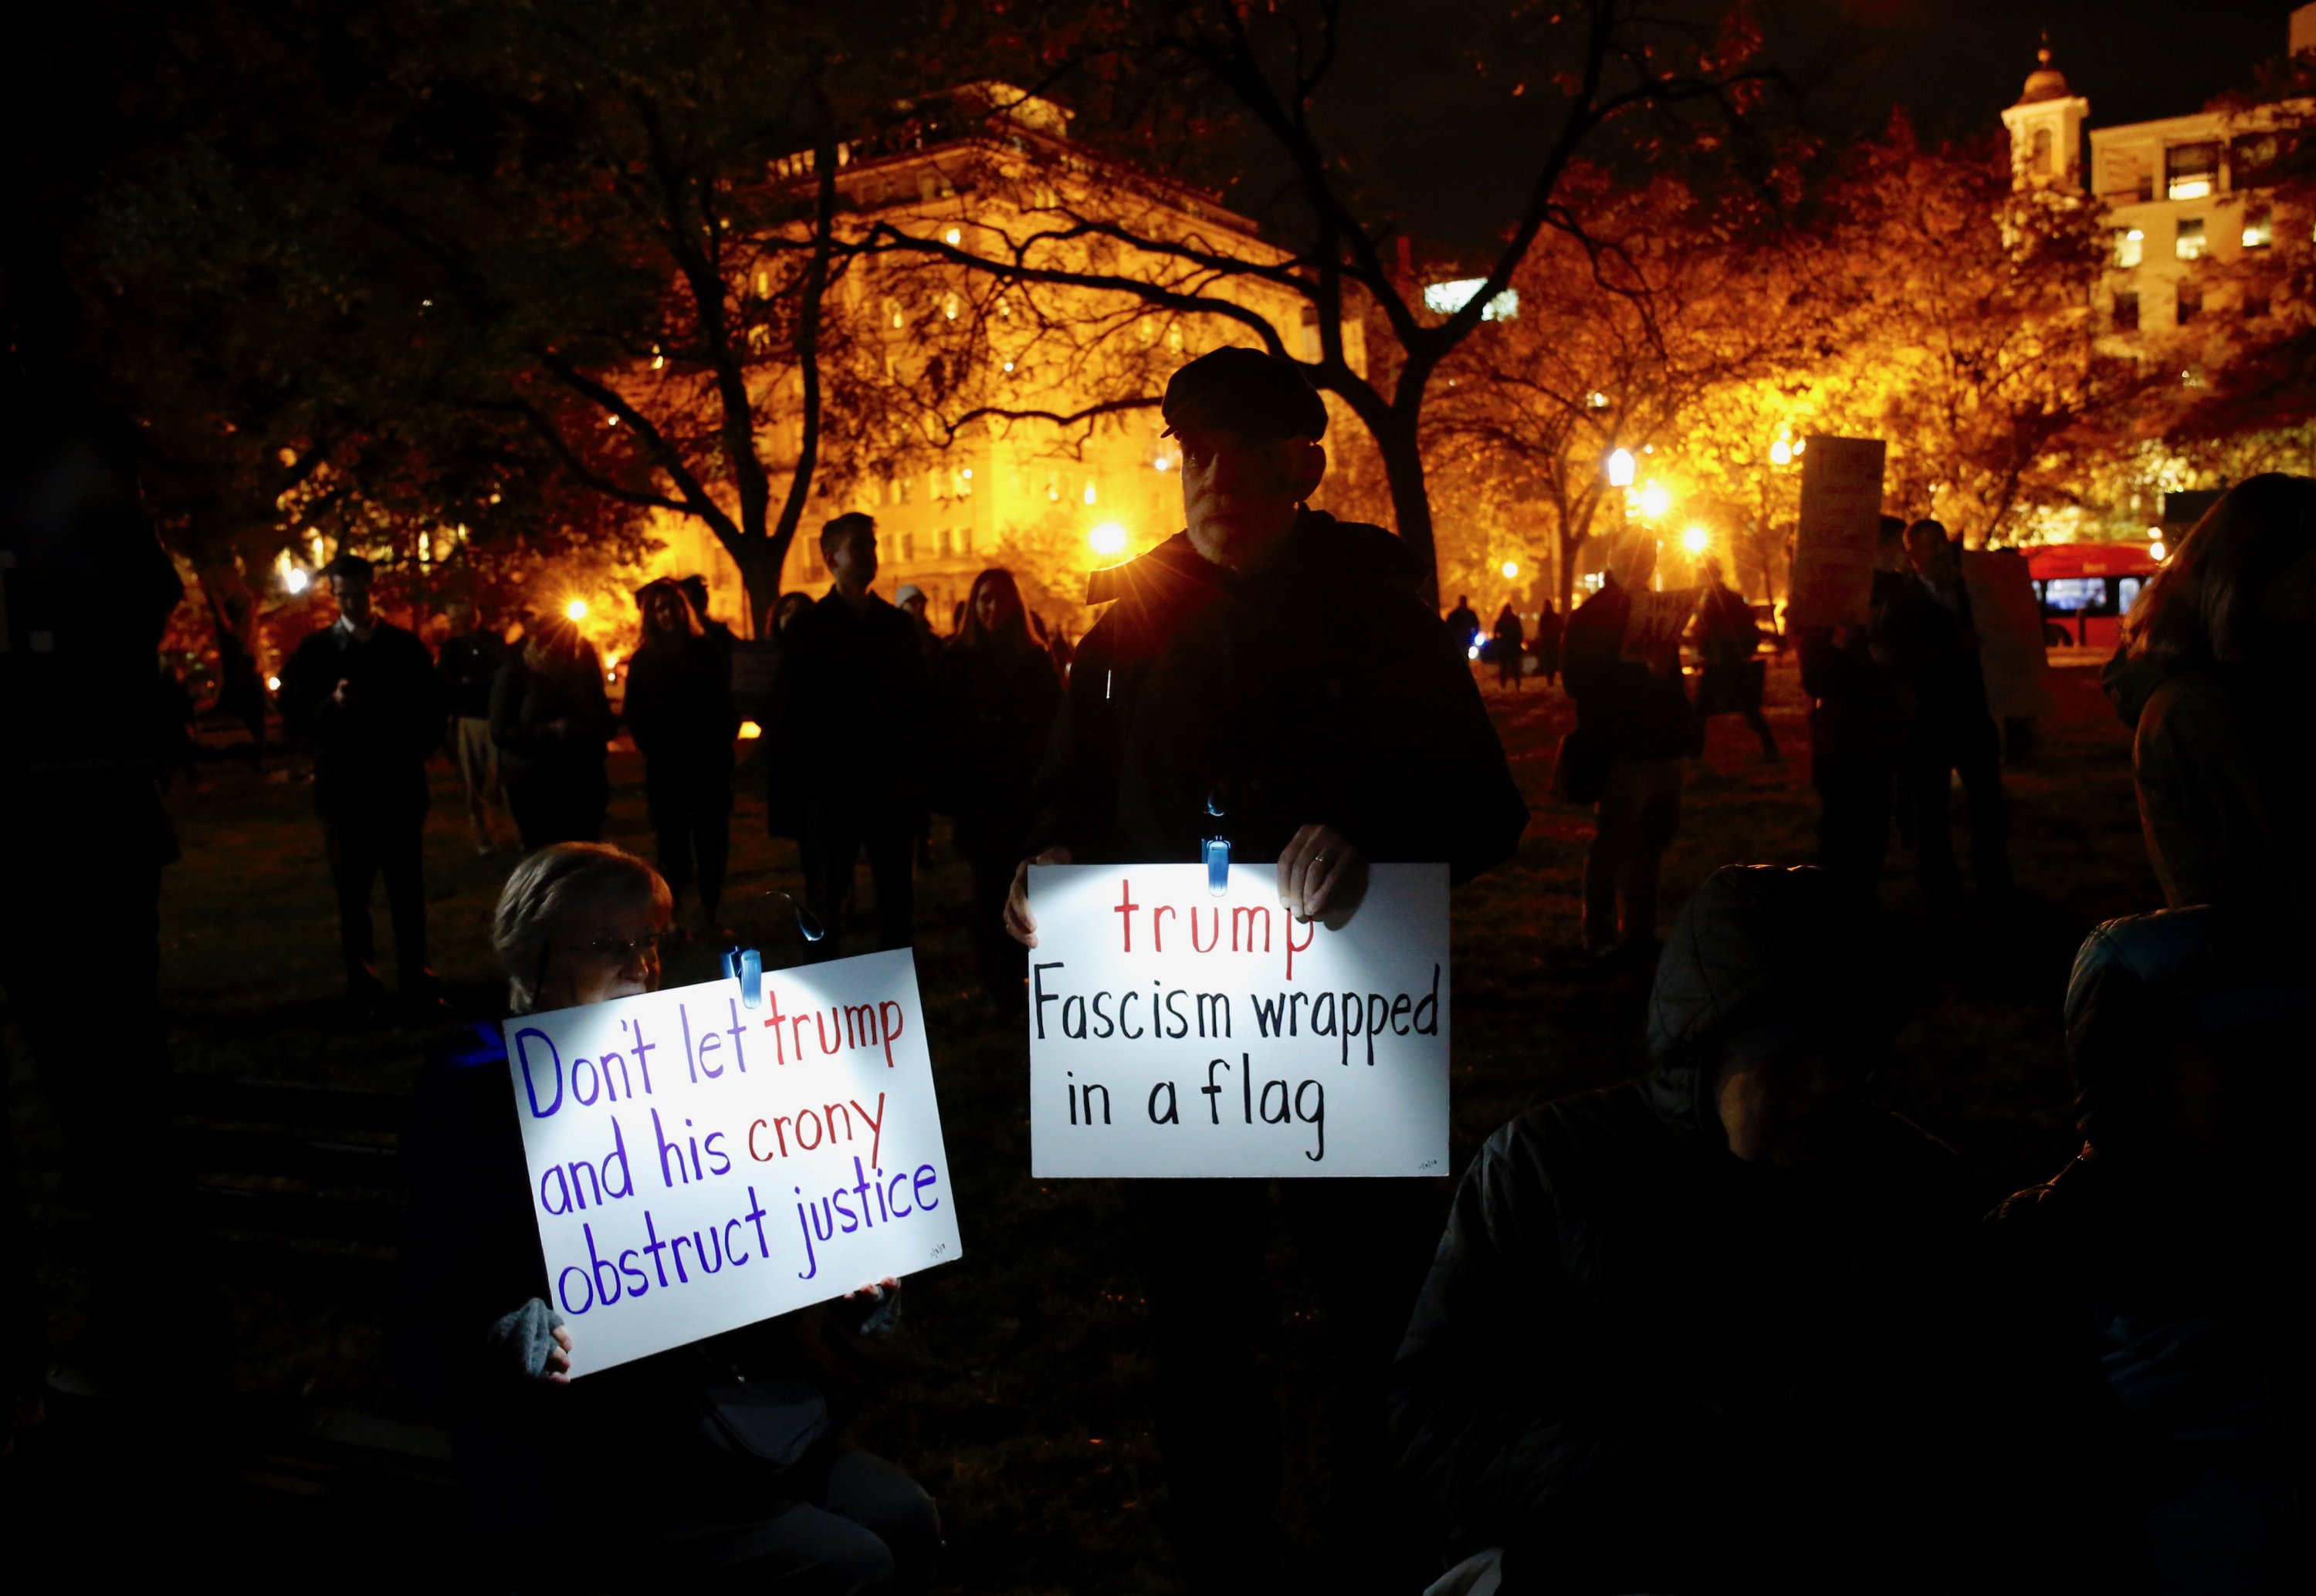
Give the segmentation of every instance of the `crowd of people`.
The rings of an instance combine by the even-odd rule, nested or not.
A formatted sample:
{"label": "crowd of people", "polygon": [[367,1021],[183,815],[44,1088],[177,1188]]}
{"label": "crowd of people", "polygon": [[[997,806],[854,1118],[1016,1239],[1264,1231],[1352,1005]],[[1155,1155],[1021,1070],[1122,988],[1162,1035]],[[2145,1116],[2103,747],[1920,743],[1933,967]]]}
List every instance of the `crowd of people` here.
{"label": "crowd of people", "polygon": [[[2293,1157],[2312,1079],[2298,1049],[2316,1012],[2316,847],[2294,820],[2316,742],[2292,678],[2316,643],[2316,481],[2261,475],[2226,494],[2141,595],[2106,683],[2127,726],[2147,842],[2167,906],[2101,925],[2081,946],[2062,1006],[2082,1150],[2048,1183],[1991,1203],[1949,1147],[1867,1097],[1873,1063],[1902,1020],[1876,938],[1875,888],[1893,824],[1910,826],[1934,909],[1960,891],[1946,810],[1960,778],[1982,892],[2009,888],[2000,751],[1955,543],[1936,521],[1885,521],[1870,620],[1797,636],[1822,821],[1816,865],[1729,863],[1708,876],[1658,943],[1659,875],[1707,716],[1744,714],[1772,760],[1751,611],[1715,578],[1680,626],[1649,620],[1653,541],[1620,541],[1598,592],[1545,631],[1577,718],[1554,762],[1554,797],[1595,809],[1580,930],[1588,953],[1652,966],[1642,1078],[1536,1107],[1494,1132],[1448,1196],[1432,1181],[1143,1181],[1129,1193],[1155,1349],[1153,1406],[1173,1543],[1192,1591],[1541,1592],[2298,1588],[2312,1569],[2307,1392],[2290,1336],[2309,1201]],[[1443,860],[1459,884],[1512,857],[1530,819],[1470,664],[1481,623],[1462,602],[1444,627],[1401,540],[1308,507],[1326,471],[1326,409],[1288,360],[1224,349],[1176,372],[1161,411],[1180,450],[1185,530],[1092,582],[1102,616],[1067,660],[1044,642],[1011,573],[982,572],[945,641],[913,593],[879,597],[875,521],[848,513],[819,533],[832,588],[774,610],[767,823],[797,843],[817,956],[837,956],[866,853],[878,944],[908,945],[928,813],[947,813],[970,872],[976,970],[993,1006],[1019,1001],[1031,864],[1192,860],[1218,832],[1239,859],[1277,862],[1283,909],[1337,927],[1360,912],[1371,863]],[[848,1442],[868,1344],[895,1323],[898,1282],[570,1382],[573,1331],[550,1308],[497,1020],[468,1027],[428,1065],[407,1148],[415,1210],[393,1343],[398,1373],[450,1419],[473,1521],[518,1583],[737,1574],[797,1592],[922,1591],[937,1578],[940,1518],[905,1469]],[[370,565],[349,554],[325,572],[339,613],[282,669],[283,722],[312,751],[352,1002],[379,1003],[369,904],[384,878],[404,1002],[432,1006],[421,861],[429,755],[448,747],[465,781],[474,847],[494,848],[500,792],[522,847],[491,927],[515,1015],[653,991],[686,893],[717,929],[734,806],[733,642],[694,583],[648,585],[622,714],[642,758],[658,867],[601,842],[613,714],[593,645],[553,617],[505,635],[462,608],[440,654],[373,612]],[[60,670],[8,655],[8,891],[85,906],[25,836],[107,824],[103,914],[150,917],[165,847],[120,848],[152,771],[92,764]],[[84,483],[57,523],[11,536],[60,576],[18,589],[77,663],[156,633],[178,589],[149,532],[101,488],[109,444],[26,428],[8,482]],[[0,934],[0,973],[82,1157],[97,1079],[58,1029],[87,975],[15,915]],[[566,1502],[569,1457],[610,1444],[656,1462],[581,1569],[548,1568],[513,1530]],[[1325,1305],[1326,1368],[1267,1372],[1263,1282],[1274,1205]],[[1324,1566],[1298,1571],[1277,1519],[1289,1424],[1281,1409],[1326,1413]],[[166,1070],[150,965],[104,972],[127,1073]],[[15,1373],[40,1342],[22,1207],[9,1170],[7,1326]],[[104,1135],[151,1144],[138,1223],[170,1201],[165,1123],[111,1115]],[[139,605],[85,603],[67,531]],[[1489,638],[1517,684],[1528,639],[1509,606]],[[102,1279],[96,1307],[124,1335],[141,1310]],[[1703,669],[1691,701],[1679,652],[1692,626]]]}

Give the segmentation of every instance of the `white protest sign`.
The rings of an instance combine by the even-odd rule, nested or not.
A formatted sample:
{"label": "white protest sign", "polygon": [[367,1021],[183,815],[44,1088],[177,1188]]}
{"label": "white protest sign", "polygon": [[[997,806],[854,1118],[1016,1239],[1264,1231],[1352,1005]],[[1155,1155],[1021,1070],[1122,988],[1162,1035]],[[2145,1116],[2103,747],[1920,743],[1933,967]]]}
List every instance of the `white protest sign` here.
{"label": "white protest sign", "polygon": [[764,974],[761,1006],[746,1008],[735,979],[506,1020],[503,1028],[550,1295],[573,1333],[575,1378],[851,1292],[865,1284],[956,1259],[961,1248],[912,953],[899,950]]}
{"label": "white protest sign", "polygon": [[1868,618],[1880,519],[1886,446],[1884,441],[1813,435],[1804,439],[1803,481],[1786,618],[1787,628],[1862,624]]}
{"label": "white protest sign", "polygon": [[1296,921],[1280,909],[1275,864],[1232,864],[1224,895],[1211,895],[1204,865],[1032,866],[1028,887],[1039,944],[1029,953],[1032,1173],[1038,1178],[1431,1176],[1448,1168],[1449,1032],[1448,873],[1444,864],[1374,865],[1367,898],[1343,930]]}
{"label": "white protest sign", "polygon": [[1991,712],[1998,721],[2046,717],[2053,713],[2042,609],[2026,557],[2019,550],[1966,551],[1960,554],[1960,576],[1970,599]]}

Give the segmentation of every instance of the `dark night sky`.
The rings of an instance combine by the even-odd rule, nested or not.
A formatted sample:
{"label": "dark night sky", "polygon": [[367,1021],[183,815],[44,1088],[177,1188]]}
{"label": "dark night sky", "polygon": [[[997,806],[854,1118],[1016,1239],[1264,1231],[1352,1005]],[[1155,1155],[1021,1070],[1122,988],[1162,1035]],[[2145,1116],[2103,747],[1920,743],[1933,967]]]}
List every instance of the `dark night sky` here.
{"label": "dark night sky", "polygon": [[2039,31],[2050,29],[2055,60],[2076,92],[2090,98],[2092,127],[2186,113],[2224,90],[2246,85],[2255,64],[2284,54],[2291,4],[2271,0],[1839,0],[1833,4],[1787,2],[1779,11],[1835,12],[1857,25],[1866,56],[1857,63],[1860,97],[1875,92],[1910,109],[1926,131],[1956,134],[1993,124],[2000,108],[2014,101],[2034,62]]}

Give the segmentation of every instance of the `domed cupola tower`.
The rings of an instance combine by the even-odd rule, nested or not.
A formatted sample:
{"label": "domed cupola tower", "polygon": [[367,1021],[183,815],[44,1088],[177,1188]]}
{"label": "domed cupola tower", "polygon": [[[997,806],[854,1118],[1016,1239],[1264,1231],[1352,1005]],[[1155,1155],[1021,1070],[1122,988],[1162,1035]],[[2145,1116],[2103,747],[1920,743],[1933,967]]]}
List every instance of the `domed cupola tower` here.
{"label": "domed cupola tower", "polygon": [[2043,188],[2077,194],[2082,193],[2081,133],[2089,111],[2089,100],[2071,92],[2063,73],[2054,66],[2047,31],[2038,52],[2038,66],[2026,77],[2019,101],[2000,113],[2011,137],[2014,184],[2020,188]]}

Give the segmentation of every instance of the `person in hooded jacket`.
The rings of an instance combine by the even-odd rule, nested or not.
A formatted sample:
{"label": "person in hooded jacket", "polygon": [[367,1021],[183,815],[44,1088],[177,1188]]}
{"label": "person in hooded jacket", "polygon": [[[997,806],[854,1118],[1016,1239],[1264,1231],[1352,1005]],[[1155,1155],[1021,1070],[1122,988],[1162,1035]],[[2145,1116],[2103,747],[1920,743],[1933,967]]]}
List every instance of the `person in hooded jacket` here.
{"label": "person in hooded jacket", "polygon": [[1984,1206],[1952,1152],[1919,1128],[1860,1099],[1865,1070],[1883,1031],[1860,926],[1836,882],[1813,866],[1723,867],[1685,905],[1658,965],[1647,1024],[1653,1070],[1642,1080],[1562,1099],[1516,1118],[1490,1138],[1467,1172],[1391,1377],[1392,1430],[1402,1471],[1455,1528],[1455,1550],[1473,1558],[1444,1589],[1476,1590],[1482,1567],[1504,1593],[1935,1589],[1976,1521],[1963,1450],[1971,1389],[1971,1248]]}
{"label": "person in hooded jacket", "polygon": [[663,577],[637,592],[644,639],[629,662],[624,713],[627,724],[646,762],[646,806],[655,836],[660,870],[680,905],[686,888],[695,883],[706,927],[715,930],[728,858],[735,739],[741,721],[732,699],[728,661],[723,650],[706,634],[679,584]]}
{"label": "person in hooded jacket", "polygon": [[2025,1305],[2010,1341],[2072,1390],[2076,1412],[2037,1449],[2098,1512],[2074,1514],[2080,1588],[2222,1593],[2305,1590],[2316,1583],[2316,1405],[2306,1372],[2304,1323],[2316,1208],[2303,1171],[2305,1130],[2316,1105],[2305,1042],[2316,1011],[2316,950],[2303,935],[2280,938],[2261,914],[2204,905],[2116,919],[2096,929],[2078,953],[2064,1010],[2083,1148],[2054,1179],[2009,1199],[1994,1226]]}
{"label": "person in hooded jacket", "polygon": [[960,630],[936,662],[933,686],[936,804],[952,818],[957,844],[971,864],[971,927],[984,993],[992,1000],[1020,992],[1023,963],[1002,923],[1004,902],[1031,826],[1033,780],[1058,707],[1062,687],[1049,655],[1031,635],[1017,583],[1010,571],[996,567],[979,573],[972,586]]}
{"label": "person in hooded jacket", "polygon": [[[1162,413],[1181,445],[1185,531],[1131,562],[1095,575],[1090,597],[1111,606],[1082,640],[1037,786],[1038,815],[1005,913],[1017,939],[1037,945],[1027,895],[1028,863],[1196,862],[1205,838],[1222,836],[1237,861],[1277,864],[1284,911],[1339,927],[1358,912],[1371,861],[1446,861],[1452,882],[1465,881],[1513,852],[1528,815],[1469,669],[1421,592],[1423,568],[1392,534],[1310,510],[1304,502],[1323,475],[1326,410],[1291,361],[1245,349],[1223,349],[1185,365],[1169,381]],[[1273,1518],[1283,1468],[1278,1420],[1254,1349],[1272,1184],[1262,1180],[1138,1182],[1135,1189],[1157,1346],[1158,1423],[1177,1547],[1193,1591],[1251,1589],[1280,1577],[1286,1550]],[[1430,1188],[1420,1182],[1305,1179],[1276,1183],[1287,1223],[1324,1299],[1336,1375],[1326,1558],[1333,1589],[1381,1589],[1426,1572],[1429,1535],[1389,1476],[1380,1384],[1418,1283],[1438,1211]]]}
{"label": "person in hooded jacket", "polygon": [[2303,818],[2309,793],[2316,790],[2316,718],[2302,680],[2316,656],[2316,479],[2266,473],[2230,489],[2195,526],[2142,590],[2122,625],[2122,643],[2101,683],[2133,736],[2133,766],[2147,848],[2168,904],[2226,904],[2307,930],[2316,925],[2316,833]]}
{"label": "person in hooded jacket", "polygon": [[521,646],[511,649],[492,687],[490,732],[500,758],[503,784],[526,855],[557,841],[598,841],[608,810],[609,788],[605,769],[606,747],[615,730],[598,652],[573,622],[557,614],[532,622]]}

